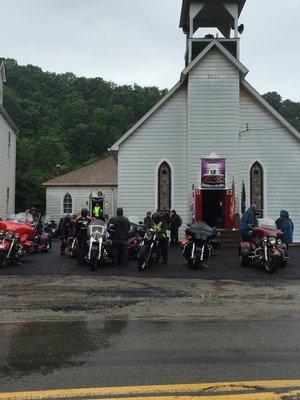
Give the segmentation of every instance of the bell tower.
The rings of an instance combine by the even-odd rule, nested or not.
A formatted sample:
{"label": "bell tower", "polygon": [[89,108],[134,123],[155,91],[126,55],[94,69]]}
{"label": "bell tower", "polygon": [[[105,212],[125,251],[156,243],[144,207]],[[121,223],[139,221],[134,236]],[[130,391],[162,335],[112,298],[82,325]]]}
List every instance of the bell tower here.
{"label": "bell tower", "polygon": [[[239,35],[243,32],[244,28],[243,24],[239,25],[239,18],[246,1],[247,0],[183,0],[180,21],[180,26],[185,34],[187,43],[185,60],[187,66],[203,50],[211,40],[215,38],[219,40],[225,48],[237,58],[239,58]],[[201,28],[216,28],[220,32],[215,36],[211,34],[205,34],[201,33]]]}

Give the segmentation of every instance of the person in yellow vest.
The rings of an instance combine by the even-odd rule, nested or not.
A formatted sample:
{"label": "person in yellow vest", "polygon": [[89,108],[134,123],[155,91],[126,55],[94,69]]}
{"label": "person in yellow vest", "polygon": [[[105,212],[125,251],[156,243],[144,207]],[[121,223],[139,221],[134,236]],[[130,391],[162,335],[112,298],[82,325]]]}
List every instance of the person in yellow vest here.
{"label": "person in yellow vest", "polygon": [[157,234],[158,235],[161,249],[161,252],[163,260],[163,264],[167,264],[168,260],[168,245],[169,239],[168,232],[168,228],[166,224],[162,219],[161,215],[159,213],[155,213],[152,217],[152,222],[151,229],[153,229]]}
{"label": "person in yellow vest", "polygon": [[93,215],[95,219],[103,219],[103,210],[99,203],[98,205],[97,202],[93,209]]}

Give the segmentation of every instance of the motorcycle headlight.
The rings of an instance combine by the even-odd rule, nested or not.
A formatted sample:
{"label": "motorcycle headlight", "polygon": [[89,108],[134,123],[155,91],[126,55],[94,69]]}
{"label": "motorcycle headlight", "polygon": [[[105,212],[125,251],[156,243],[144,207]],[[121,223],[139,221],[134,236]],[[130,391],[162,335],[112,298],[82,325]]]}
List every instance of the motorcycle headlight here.
{"label": "motorcycle headlight", "polygon": [[95,233],[92,235],[93,239],[98,240],[100,239],[100,235],[96,233]]}
{"label": "motorcycle headlight", "polygon": [[10,240],[13,239],[14,235],[13,232],[9,231],[7,231],[5,235],[6,238]]}
{"label": "motorcycle headlight", "polygon": [[263,239],[263,243],[264,241],[266,243],[268,240],[267,236],[266,238],[265,236]]}
{"label": "motorcycle headlight", "polygon": [[282,240],[280,239],[279,238],[277,242],[280,246],[282,244]]}
{"label": "motorcycle headlight", "polygon": [[269,240],[269,244],[271,245],[275,245],[277,241],[278,240],[274,237],[270,237]]}

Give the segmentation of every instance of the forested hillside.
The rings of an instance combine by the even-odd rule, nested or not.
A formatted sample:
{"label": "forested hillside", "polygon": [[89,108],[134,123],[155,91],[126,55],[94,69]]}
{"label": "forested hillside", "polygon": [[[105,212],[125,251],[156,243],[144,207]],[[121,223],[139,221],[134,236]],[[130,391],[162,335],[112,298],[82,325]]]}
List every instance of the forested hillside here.
{"label": "forested hillside", "polygon": [[[7,83],[5,87],[4,106],[20,130],[17,147],[17,182],[16,205],[17,210],[23,210],[29,206],[35,206],[44,210],[45,202],[45,192],[41,185],[45,180],[100,159],[106,151],[119,137],[154,105],[166,92],[155,87],[141,87],[137,85],[127,86],[119,86],[111,82],[107,82],[100,78],[92,78],[76,77],[73,73],[58,74],[45,72],[40,68],[32,65],[20,66],[15,60],[9,59],[6,63]],[[281,96],[275,92],[265,94],[265,98],[299,130],[300,126],[300,103],[296,103],[289,100],[282,101]]]}
{"label": "forested hillside", "polygon": [[[61,174],[100,159],[106,151],[129,127],[149,110],[166,92],[155,87],[141,87],[137,85],[127,86],[119,86],[111,82],[107,82],[100,78],[89,78],[77,77],[71,73],[59,74],[44,72],[41,68],[30,65],[24,66],[18,65],[15,60],[7,59],[6,64],[7,84],[5,85],[4,106],[20,129],[17,148],[17,182],[16,205],[17,210],[22,210],[29,206],[44,208],[45,196],[41,183],[55,176],[57,172]],[[60,165],[58,171],[56,165]]]}

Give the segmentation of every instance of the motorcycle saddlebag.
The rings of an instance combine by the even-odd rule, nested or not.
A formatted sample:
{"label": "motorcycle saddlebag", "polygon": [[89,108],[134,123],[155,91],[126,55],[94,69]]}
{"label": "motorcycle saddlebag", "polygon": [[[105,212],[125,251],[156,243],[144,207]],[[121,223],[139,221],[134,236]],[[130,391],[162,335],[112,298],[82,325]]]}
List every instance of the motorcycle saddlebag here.
{"label": "motorcycle saddlebag", "polygon": [[251,250],[251,246],[249,242],[241,242],[240,247],[240,255],[242,256],[246,256],[250,254]]}

